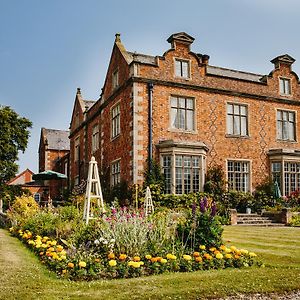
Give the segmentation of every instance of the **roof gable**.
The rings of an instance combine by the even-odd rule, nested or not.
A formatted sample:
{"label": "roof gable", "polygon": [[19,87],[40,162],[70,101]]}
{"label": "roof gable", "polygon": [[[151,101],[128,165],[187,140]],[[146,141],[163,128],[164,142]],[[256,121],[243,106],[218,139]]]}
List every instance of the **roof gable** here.
{"label": "roof gable", "polygon": [[50,129],[42,128],[42,140],[47,148],[47,149],[56,150],[66,151],[70,150],[69,131]]}

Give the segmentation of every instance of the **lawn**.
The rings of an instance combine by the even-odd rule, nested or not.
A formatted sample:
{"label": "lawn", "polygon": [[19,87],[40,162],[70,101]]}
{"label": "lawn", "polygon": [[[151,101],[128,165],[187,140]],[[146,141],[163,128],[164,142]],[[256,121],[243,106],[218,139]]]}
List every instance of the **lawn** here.
{"label": "lawn", "polygon": [[202,271],[191,273],[178,273],[132,279],[126,279],[106,281],[78,282],[71,282],[57,278],[43,266],[39,262],[36,257],[15,238],[11,237],[7,231],[0,229],[0,268],[1,280],[0,299],[141,299],[206,299],[241,293],[249,293],[260,292],[264,293],[289,291],[300,288],[300,228],[291,228],[285,227],[273,228],[228,226],[224,231],[224,240],[226,244],[248,249],[257,253],[265,263],[265,268],[228,269],[217,271]]}

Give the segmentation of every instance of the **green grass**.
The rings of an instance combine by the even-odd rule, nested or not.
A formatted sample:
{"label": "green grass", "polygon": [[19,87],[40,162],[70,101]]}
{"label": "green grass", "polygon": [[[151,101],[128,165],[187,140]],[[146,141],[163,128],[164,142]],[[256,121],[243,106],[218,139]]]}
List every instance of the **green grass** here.
{"label": "green grass", "polygon": [[41,264],[36,257],[15,238],[9,236],[8,232],[0,229],[0,270],[1,278],[0,299],[115,299],[206,299],[241,293],[252,293],[259,292],[264,293],[275,292],[279,293],[296,289],[300,289],[300,228],[290,228],[286,227],[278,228],[240,227],[229,226],[224,229],[224,240],[229,242],[227,244],[255,251],[266,264],[266,268],[229,269],[217,271],[202,271],[191,273],[180,273],[131,279],[94,281],[90,282],[70,282],[66,280],[58,279]]}

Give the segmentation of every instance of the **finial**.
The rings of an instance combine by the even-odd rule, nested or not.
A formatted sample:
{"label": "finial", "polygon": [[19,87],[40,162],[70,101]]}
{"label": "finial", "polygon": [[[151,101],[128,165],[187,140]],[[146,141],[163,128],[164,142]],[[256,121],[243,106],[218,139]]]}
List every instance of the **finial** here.
{"label": "finial", "polygon": [[79,88],[77,88],[77,94],[81,94],[81,89]]}
{"label": "finial", "polygon": [[121,42],[120,36],[121,34],[120,33],[116,33],[115,36],[115,42]]}

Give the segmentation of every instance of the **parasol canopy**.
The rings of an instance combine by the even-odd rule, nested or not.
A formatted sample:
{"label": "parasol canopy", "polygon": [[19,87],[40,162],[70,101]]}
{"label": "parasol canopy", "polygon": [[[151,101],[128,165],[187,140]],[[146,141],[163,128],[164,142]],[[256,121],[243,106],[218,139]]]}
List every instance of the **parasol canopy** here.
{"label": "parasol canopy", "polygon": [[63,179],[67,179],[67,176],[64,174],[60,173],[50,170],[45,170],[45,171],[35,174],[32,177],[33,180],[52,180],[59,179],[57,180]]}

